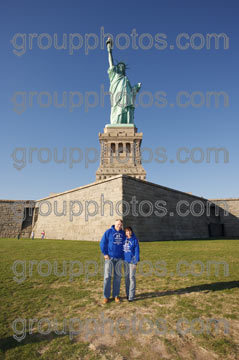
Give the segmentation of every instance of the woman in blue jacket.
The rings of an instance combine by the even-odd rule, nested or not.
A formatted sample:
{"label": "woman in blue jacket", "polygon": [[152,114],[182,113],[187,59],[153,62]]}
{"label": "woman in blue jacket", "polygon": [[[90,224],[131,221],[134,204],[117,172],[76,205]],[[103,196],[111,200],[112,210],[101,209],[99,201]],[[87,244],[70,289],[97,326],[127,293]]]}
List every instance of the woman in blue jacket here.
{"label": "woman in blue jacket", "polygon": [[136,282],[136,266],[137,264],[140,260],[140,256],[139,243],[131,227],[126,227],[125,230],[124,228],[126,237],[123,248],[124,254],[124,263],[125,281],[125,285],[127,297],[128,301],[131,302],[133,301],[135,296]]}

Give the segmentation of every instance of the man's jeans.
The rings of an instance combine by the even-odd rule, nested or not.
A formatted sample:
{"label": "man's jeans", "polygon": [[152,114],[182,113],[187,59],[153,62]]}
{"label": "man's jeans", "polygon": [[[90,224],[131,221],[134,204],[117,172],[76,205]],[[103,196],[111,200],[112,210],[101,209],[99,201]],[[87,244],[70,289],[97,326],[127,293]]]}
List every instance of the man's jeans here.
{"label": "man's jeans", "polygon": [[131,300],[133,300],[135,296],[136,282],[136,275],[135,277],[136,271],[136,266],[137,265],[125,262],[124,261],[124,266],[125,284],[126,294],[128,299]]}
{"label": "man's jeans", "polygon": [[120,287],[122,272],[122,266],[123,260],[114,258],[110,258],[112,259],[105,259],[104,270],[104,288],[103,290],[105,299],[106,298],[110,298],[111,292],[111,286],[112,270],[114,271],[113,284],[113,298],[118,297],[120,292]]}

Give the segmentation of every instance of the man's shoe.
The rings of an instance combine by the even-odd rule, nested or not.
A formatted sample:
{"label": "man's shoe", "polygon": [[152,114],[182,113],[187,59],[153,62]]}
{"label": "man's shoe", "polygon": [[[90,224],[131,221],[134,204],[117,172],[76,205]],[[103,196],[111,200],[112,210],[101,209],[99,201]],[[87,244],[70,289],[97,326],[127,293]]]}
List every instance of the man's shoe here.
{"label": "man's shoe", "polygon": [[115,297],[115,301],[116,303],[120,303],[120,298],[119,297]]}
{"label": "man's shoe", "polygon": [[109,301],[109,299],[108,298],[104,298],[103,303],[104,304],[108,303]]}
{"label": "man's shoe", "polygon": [[133,299],[128,299],[128,302],[133,302]]}

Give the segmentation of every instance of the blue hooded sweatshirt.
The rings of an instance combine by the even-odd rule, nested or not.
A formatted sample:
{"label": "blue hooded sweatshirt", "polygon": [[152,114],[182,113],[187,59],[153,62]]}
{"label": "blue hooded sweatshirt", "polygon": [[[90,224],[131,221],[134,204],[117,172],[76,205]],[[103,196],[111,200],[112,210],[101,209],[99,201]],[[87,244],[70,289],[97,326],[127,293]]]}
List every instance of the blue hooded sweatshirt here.
{"label": "blue hooded sweatshirt", "polygon": [[136,263],[140,261],[140,256],[139,243],[134,233],[133,232],[130,238],[126,238],[124,244],[123,248],[124,254],[124,261],[129,262],[127,263],[138,264]]}
{"label": "blue hooded sweatshirt", "polygon": [[105,232],[100,242],[101,253],[102,251],[103,255],[109,255],[110,258],[114,258],[123,259],[123,246],[125,239],[125,233],[123,230],[117,231],[116,232],[115,227],[113,224],[112,227]]}

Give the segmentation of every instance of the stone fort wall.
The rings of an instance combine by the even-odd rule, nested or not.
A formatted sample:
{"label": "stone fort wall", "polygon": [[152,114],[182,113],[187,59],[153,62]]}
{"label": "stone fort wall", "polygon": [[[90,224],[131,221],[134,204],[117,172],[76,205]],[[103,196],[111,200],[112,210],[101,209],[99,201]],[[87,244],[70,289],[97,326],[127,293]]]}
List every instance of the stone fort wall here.
{"label": "stone fort wall", "polygon": [[[123,176],[123,199],[128,202],[132,201],[132,193],[142,207],[143,212],[150,216],[143,216],[141,215],[135,216],[131,213],[124,217],[124,226],[130,225],[134,228],[135,232],[142,241],[149,241],[177,239],[206,239],[212,237],[239,237],[239,199],[229,200],[225,199],[210,200],[152,183],[132,178],[128,176]],[[155,202],[159,200],[166,202],[161,205],[165,210],[158,210]],[[224,211],[225,206],[232,212],[225,216]],[[220,206],[216,210],[214,204]],[[217,210],[219,215],[214,215]],[[201,213],[203,215],[196,216]]]}
{"label": "stone fort wall", "polygon": [[224,198],[220,199],[211,199],[211,201],[227,211],[228,211],[228,215],[224,216],[221,220],[223,222],[224,226],[224,235],[227,237],[233,237],[231,238],[239,237],[239,198]]}
{"label": "stone fort wall", "polygon": [[[61,193],[52,195],[36,201],[24,201],[0,200],[0,237],[16,237],[20,233],[22,237],[29,237],[33,228],[36,238],[40,238],[43,229],[46,233],[46,239],[60,239],[85,240],[99,241],[104,231],[112,225],[117,218],[123,218],[124,226],[128,225],[132,226],[140,241],[172,240],[181,239],[204,239],[216,237],[239,238],[239,199],[213,199],[209,200],[125,175],[117,176]],[[122,216],[122,202],[123,206],[124,216]],[[201,215],[197,216],[203,209],[204,211]],[[224,210],[229,211],[226,216]],[[215,215],[215,209],[219,211]],[[196,215],[191,212],[192,208]]]}
{"label": "stone fort wall", "polygon": [[13,238],[19,235],[22,237],[30,237],[32,226],[32,218],[34,206],[35,201],[27,200],[0,200],[0,237]]}
{"label": "stone fort wall", "polygon": [[[36,219],[33,225],[33,229],[35,233],[35,237],[39,237],[43,229],[46,233],[46,238],[59,239],[86,240],[90,240],[99,241],[104,231],[112,225],[116,219],[121,217],[122,185],[122,176],[117,177],[94,183],[42,199],[36,202],[35,211],[39,213],[35,216]],[[60,213],[64,215],[55,215]],[[41,215],[49,213],[48,215]]]}

